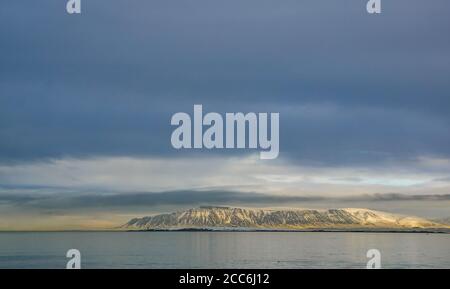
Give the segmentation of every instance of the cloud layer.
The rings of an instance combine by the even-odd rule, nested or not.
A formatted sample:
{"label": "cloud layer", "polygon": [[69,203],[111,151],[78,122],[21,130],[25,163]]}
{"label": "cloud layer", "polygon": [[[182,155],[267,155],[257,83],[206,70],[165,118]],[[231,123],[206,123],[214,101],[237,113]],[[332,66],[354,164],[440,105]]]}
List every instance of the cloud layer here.
{"label": "cloud layer", "polygon": [[65,212],[73,210],[76,211],[90,209],[95,209],[101,211],[107,211],[115,208],[126,209],[130,207],[139,208],[145,207],[151,210],[159,206],[181,206],[216,205],[239,204],[243,205],[262,206],[285,205],[303,203],[317,203],[324,202],[341,204],[344,203],[350,204],[356,202],[364,202],[369,203],[373,202],[408,201],[450,201],[450,194],[434,195],[379,194],[340,197],[318,196],[311,197],[305,196],[278,196],[256,193],[244,193],[229,191],[173,191],[171,192],[155,192],[120,194],[97,194],[93,193],[81,195],[39,194],[28,194],[24,195],[10,194],[0,194],[0,204],[32,209],[60,210]]}
{"label": "cloud layer", "polygon": [[[361,1],[282,1],[196,1],[156,1],[97,1],[87,4],[82,18],[66,16],[62,4],[54,1],[41,1],[31,4],[25,1],[15,1],[0,10],[0,34],[9,36],[1,41],[0,74],[0,162],[21,162],[64,157],[129,156],[177,157],[187,155],[170,148],[171,114],[180,111],[191,112],[193,104],[202,103],[206,111],[281,112],[281,157],[294,162],[330,166],[366,165],[371,166],[387,160],[408,160],[422,157],[449,158],[450,90],[450,38],[448,34],[450,4],[444,0],[434,1],[432,5],[423,1],[399,0],[384,4],[384,13],[376,17],[368,16]],[[234,154],[229,149],[217,153]]]}

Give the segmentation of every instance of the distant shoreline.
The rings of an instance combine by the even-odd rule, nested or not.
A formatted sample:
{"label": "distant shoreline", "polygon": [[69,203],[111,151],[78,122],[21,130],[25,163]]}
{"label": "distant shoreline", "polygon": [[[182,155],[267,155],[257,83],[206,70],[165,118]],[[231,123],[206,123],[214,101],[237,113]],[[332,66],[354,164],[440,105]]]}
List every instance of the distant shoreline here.
{"label": "distant shoreline", "polygon": [[40,231],[32,230],[29,231],[25,230],[18,231],[10,230],[0,231],[0,233],[110,233],[133,232],[171,232],[175,233],[190,232],[208,232],[217,233],[221,232],[236,233],[313,233],[407,233],[430,234],[450,234],[450,229],[416,229],[418,230],[408,229],[403,230],[399,229],[374,229],[370,230],[366,229],[306,229],[300,230],[278,229],[219,229],[197,228],[181,228],[179,229],[159,229],[137,230],[116,230],[112,229],[108,230],[44,230]]}
{"label": "distant shoreline", "polygon": [[234,232],[238,233],[253,232],[260,232],[283,233],[307,233],[311,232],[316,233],[324,232],[331,233],[423,233],[446,234],[450,234],[450,229],[434,229],[436,230],[418,229],[417,230],[411,229],[402,230],[396,229],[381,229],[377,230],[357,229],[306,229],[300,230],[278,229],[250,229],[246,230],[240,229],[214,229],[192,228],[183,228],[181,229],[160,229],[138,230],[128,230],[125,232]]}

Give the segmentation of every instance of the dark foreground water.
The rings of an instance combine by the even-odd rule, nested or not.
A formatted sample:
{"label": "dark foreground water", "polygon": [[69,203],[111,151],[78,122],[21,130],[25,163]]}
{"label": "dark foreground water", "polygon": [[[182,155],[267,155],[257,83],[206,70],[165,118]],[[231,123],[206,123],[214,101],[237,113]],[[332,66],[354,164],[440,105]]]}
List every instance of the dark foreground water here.
{"label": "dark foreground water", "polygon": [[7,233],[0,233],[0,268],[65,268],[67,260],[66,251],[74,247],[80,251],[82,268],[365,268],[367,262],[366,251],[375,248],[381,251],[381,263],[383,268],[450,268],[450,235],[440,234],[394,233],[348,233],[304,232],[300,233],[262,232],[47,232]]}

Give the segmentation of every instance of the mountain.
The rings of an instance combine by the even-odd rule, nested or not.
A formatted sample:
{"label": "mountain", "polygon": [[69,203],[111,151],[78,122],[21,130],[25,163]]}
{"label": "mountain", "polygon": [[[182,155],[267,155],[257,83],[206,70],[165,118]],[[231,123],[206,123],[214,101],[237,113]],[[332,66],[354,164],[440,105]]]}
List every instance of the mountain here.
{"label": "mountain", "polygon": [[444,224],[450,226],[450,217],[448,217],[446,218],[438,219],[432,221],[439,223],[440,224]]}
{"label": "mountain", "polygon": [[322,229],[374,229],[379,228],[400,229],[449,228],[449,226],[433,222],[422,218],[398,215],[373,210],[352,208],[319,210],[315,209],[255,209],[228,207],[204,206],[187,210],[132,219],[121,228],[132,230],[162,230],[191,229],[252,230],[289,230]]}

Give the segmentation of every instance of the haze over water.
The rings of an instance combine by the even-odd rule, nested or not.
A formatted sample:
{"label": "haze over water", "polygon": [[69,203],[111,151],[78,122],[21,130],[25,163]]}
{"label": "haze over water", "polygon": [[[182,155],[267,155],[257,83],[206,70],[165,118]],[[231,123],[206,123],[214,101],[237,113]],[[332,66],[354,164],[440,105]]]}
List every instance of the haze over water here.
{"label": "haze over water", "polygon": [[81,251],[81,268],[365,268],[368,260],[366,256],[367,250],[374,248],[381,251],[382,268],[450,268],[450,234],[400,233],[353,233],[313,232],[292,233],[284,232],[127,232],[0,232],[0,268],[65,268],[67,260],[65,256],[68,249],[75,248]]}

